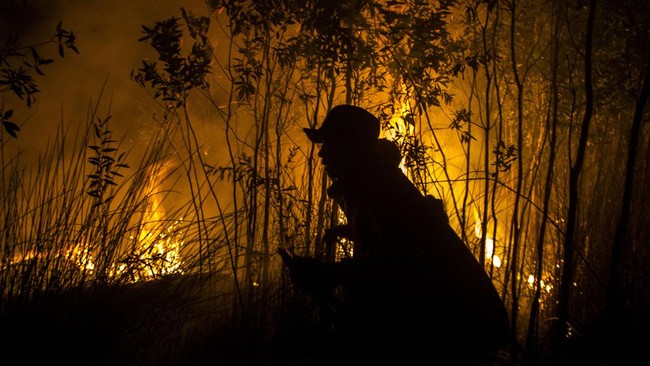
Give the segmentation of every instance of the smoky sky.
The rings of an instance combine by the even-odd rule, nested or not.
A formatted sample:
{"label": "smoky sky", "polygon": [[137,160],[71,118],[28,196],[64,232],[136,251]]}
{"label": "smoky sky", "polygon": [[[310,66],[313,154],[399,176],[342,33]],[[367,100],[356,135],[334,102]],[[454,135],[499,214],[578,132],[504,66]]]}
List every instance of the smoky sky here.
{"label": "smoky sky", "polygon": [[182,7],[198,14],[207,14],[207,7],[203,0],[102,0],[22,1],[0,0],[0,42],[4,43],[9,35],[17,35],[21,45],[31,45],[48,40],[54,33],[58,22],[61,21],[64,29],[74,32],[78,36],[76,44],[80,53],[76,54],[68,50],[63,59],[59,58],[55,44],[39,48],[42,56],[54,59],[54,63],[43,67],[45,76],[37,76],[36,81],[40,88],[35,105],[27,111],[24,102],[5,93],[0,99],[4,109],[15,109],[14,120],[21,128],[18,140],[11,142],[26,156],[35,156],[62,124],[73,130],[87,125],[87,118],[89,107],[97,104],[100,116],[112,115],[112,129],[127,142],[138,145],[151,133],[154,103],[149,95],[130,79],[131,70],[140,66],[143,59],[151,59],[154,55],[148,46],[137,40],[142,36],[141,27],[174,16],[180,17]]}

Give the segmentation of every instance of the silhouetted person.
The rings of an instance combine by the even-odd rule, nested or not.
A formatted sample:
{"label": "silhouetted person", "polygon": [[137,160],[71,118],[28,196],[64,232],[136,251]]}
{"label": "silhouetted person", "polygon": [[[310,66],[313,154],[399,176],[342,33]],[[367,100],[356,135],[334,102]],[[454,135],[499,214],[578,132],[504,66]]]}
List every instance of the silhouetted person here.
{"label": "silhouetted person", "polygon": [[[402,157],[399,148],[395,142],[385,139],[379,139],[376,143],[372,157],[372,163],[376,169],[390,169],[399,168]],[[358,195],[345,184],[349,181],[344,178],[340,178],[333,180],[331,185],[327,188],[327,195],[335,201],[343,211],[346,217],[354,219],[355,217],[353,202]],[[340,224],[326,230],[324,238],[324,242],[333,242],[340,238],[352,239],[354,224]],[[360,248],[356,248],[355,251],[360,254]],[[355,243],[361,244],[360,240]]]}
{"label": "silhouetted person", "polygon": [[310,258],[297,257],[281,251],[293,282],[321,301],[328,301],[334,288],[339,285],[343,288],[342,305],[336,314],[335,330],[342,336],[344,346],[341,350],[352,363],[391,361],[407,364],[433,364],[437,361],[455,365],[478,365],[487,360],[491,352],[505,346],[508,333],[508,322],[505,308],[489,277],[449,224],[440,201],[430,196],[424,196],[399,168],[401,154],[388,142],[379,139],[380,125],[376,117],[364,109],[349,105],[338,105],[330,111],[319,129],[303,129],[312,142],[321,144],[319,156],[332,183],[327,193],[340,204],[347,219],[347,226],[328,232],[326,237],[343,236],[353,241],[353,254],[351,259],[335,263],[322,263]]}

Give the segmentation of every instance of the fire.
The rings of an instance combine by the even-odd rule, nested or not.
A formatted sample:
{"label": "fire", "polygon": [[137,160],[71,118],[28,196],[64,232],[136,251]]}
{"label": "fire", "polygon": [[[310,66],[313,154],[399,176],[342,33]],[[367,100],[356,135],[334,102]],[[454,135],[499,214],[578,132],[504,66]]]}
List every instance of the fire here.
{"label": "fire", "polygon": [[90,273],[92,273],[95,268],[94,260],[92,254],[89,250],[87,246],[78,244],[67,249],[65,253],[65,258],[74,263],[77,267]]}
{"label": "fire", "polygon": [[[551,292],[553,288],[552,284],[546,282],[542,279],[539,281],[540,289],[546,293],[550,293]],[[530,274],[528,277],[527,281],[527,285],[529,289],[534,289],[536,285],[537,280],[534,275]]]}
{"label": "fire", "polygon": [[182,263],[181,252],[184,243],[182,230],[183,218],[170,222],[165,219],[162,205],[158,198],[157,189],[161,186],[160,181],[170,167],[165,165],[152,168],[153,172],[151,181],[149,182],[148,195],[150,202],[149,207],[136,231],[129,239],[133,249],[128,256],[115,265],[113,271],[115,275],[128,275],[131,282],[151,280],[164,275],[176,273],[182,273],[181,267]]}
{"label": "fire", "polygon": [[6,266],[1,269],[5,270],[10,266],[15,266],[37,259],[49,260],[62,258],[75,265],[78,269],[92,273],[95,267],[93,256],[86,245],[76,244],[68,247],[61,251],[46,254],[32,249],[24,253],[15,254],[7,266]]}
{"label": "fire", "polygon": [[144,227],[137,236],[131,236],[130,239],[136,247],[126,260],[122,261],[116,266],[114,275],[118,275],[127,273],[131,275],[131,281],[135,282],[151,280],[164,275],[176,273],[182,273],[181,267],[182,263],[180,253],[184,243],[179,229],[184,219],[180,218],[158,232],[158,228],[151,228],[150,225],[155,225],[155,221],[146,221]]}
{"label": "fire", "polygon": [[[183,218],[173,221],[166,219],[161,204],[157,198],[156,190],[160,187],[160,179],[165,167],[161,166],[150,174],[151,180],[147,188],[148,210],[143,213],[140,223],[134,227],[128,239],[116,256],[109,265],[108,277],[120,281],[125,279],[130,282],[148,281],[168,274],[182,273],[182,265],[181,252],[184,244],[183,235]],[[86,238],[82,238],[78,243],[67,243],[58,248],[44,249],[28,249],[15,253],[9,262],[1,269],[5,270],[10,267],[23,265],[35,260],[44,265],[66,263],[86,274],[95,274],[98,268],[97,261],[97,254],[106,248],[99,247]]]}
{"label": "fire", "polygon": [[[500,257],[494,252],[495,248],[495,240],[488,235],[486,235],[485,240],[485,248],[486,258],[491,261],[493,266],[500,269],[502,263]],[[478,210],[474,210],[475,222],[475,227],[474,229],[476,238],[482,238],[482,222],[479,215]]]}
{"label": "fire", "polygon": [[[166,226],[160,226],[164,220],[153,221],[160,214],[153,214],[145,222],[138,234],[129,238],[135,248],[124,258],[113,264],[109,273],[109,277],[118,278],[128,275],[129,282],[137,282],[151,280],[167,274],[182,273],[181,267],[182,262],[180,253],[184,243],[181,230],[183,217]],[[2,269],[6,270],[9,266],[16,266],[34,260],[43,260],[43,263],[58,263],[53,259],[62,258],[81,271],[90,274],[94,273],[96,268],[95,259],[88,243],[84,242],[70,245],[59,251],[38,252],[32,249],[24,253],[16,253],[10,262]]]}

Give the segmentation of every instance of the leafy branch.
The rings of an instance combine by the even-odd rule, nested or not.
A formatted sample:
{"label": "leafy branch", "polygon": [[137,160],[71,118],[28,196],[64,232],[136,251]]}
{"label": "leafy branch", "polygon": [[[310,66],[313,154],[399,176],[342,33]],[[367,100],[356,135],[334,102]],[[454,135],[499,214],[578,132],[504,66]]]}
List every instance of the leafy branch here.
{"label": "leafy branch", "polygon": [[152,26],[142,26],[143,36],[138,41],[150,44],[158,54],[158,61],[162,63],[142,61],[142,67],[131,73],[131,78],[142,87],[150,86],[155,91],[154,98],[164,101],[169,109],[181,107],[189,94],[190,90],[196,87],[207,89],[209,85],[206,79],[211,72],[212,48],[207,38],[207,33],[210,21],[208,17],[196,17],[182,9],[183,19],[190,36],[195,41],[186,57],[182,55],[183,36],[183,29],[179,18],[173,17],[166,20],[158,21]]}
{"label": "leafy branch", "polygon": [[100,141],[98,145],[93,145],[87,146],[94,152],[94,156],[89,157],[88,162],[96,168],[93,173],[86,176],[90,179],[87,193],[91,196],[97,199],[96,205],[110,202],[115,197],[112,195],[106,196],[110,186],[117,186],[116,177],[124,177],[118,172],[122,168],[129,168],[129,164],[124,163],[125,152],[116,157],[118,149],[112,145],[116,142],[112,138],[112,132],[107,127],[109,121],[111,117],[109,116],[104,119],[98,118],[94,125],[94,129],[95,137]]}
{"label": "leafy branch", "polygon": [[[12,94],[25,102],[28,109],[36,102],[36,94],[41,91],[35,79],[35,74],[44,76],[43,66],[54,63],[54,59],[43,56],[41,48],[54,43],[58,45],[58,54],[63,59],[67,48],[78,54],[79,52],[75,44],[77,38],[74,32],[63,29],[61,20],[57,25],[55,33],[48,41],[26,46],[21,46],[18,35],[10,35],[0,50],[0,95],[6,93]],[[17,139],[17,132],[21,130],[16,123],[10,120],[13,115],[13,109],[4,110],[0,106],[0,114],[2,125],[7,133]]]}
{"label": "leafy branch", "polygon": [[[517,161],[518,155],[518,150],[514,144],[506,145],[504,141],[500,140],[497,145],[493,151],[496,160],[493,164],[498,170],[506,172],[509,171],[513,162]],[[492,176],[496,176],[496,173],[492,173]]]}

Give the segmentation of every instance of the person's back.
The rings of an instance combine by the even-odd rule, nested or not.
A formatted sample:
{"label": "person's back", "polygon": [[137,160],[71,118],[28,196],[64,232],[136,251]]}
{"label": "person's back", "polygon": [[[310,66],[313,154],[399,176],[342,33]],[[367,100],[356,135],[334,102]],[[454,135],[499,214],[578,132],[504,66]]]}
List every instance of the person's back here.
{"label": "person's back", "polygon": [[374,348],[387,341],[383,346],[398,350],[399,357],[411,356],[418,358],[432,350],[437,350],[437,356],[431,355],[432,359],[449,356],[456,362],[463,360],[473,361],[505,345],[508,334],[508,322],[505,308],[491,281],[481,266],[447,222],[432,214],[431,204],[399,169],[381,169],[360,174],[356,192],[347,199],[357,202],[351,219],[356,225],[353,239],[362,242],[364,265],[363,275],[358,276],[350,291],[352,304],[351,316],[362,328],[359,337],[369,341],[369,347]]}

